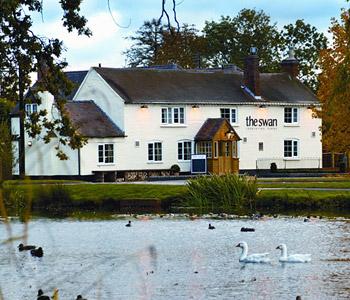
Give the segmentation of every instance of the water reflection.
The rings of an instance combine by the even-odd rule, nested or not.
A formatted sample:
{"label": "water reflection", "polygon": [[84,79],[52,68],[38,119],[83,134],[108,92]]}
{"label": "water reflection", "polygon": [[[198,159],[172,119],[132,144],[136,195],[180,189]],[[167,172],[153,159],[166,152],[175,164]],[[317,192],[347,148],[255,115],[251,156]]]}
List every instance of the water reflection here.
{"label": "water reflection", "polygon": [[[82,220],[66,219],[58,220],[36,219],[29,223],[29,235],[28,242],[42,246],[45,253],[44,258],[34,258],[26,253],[19,253],[13,246],[11,252],[4,244],[0,250],[0,273],[2,294],[5,300],[18,299],[34,299],[39,288],[49,291],[59,288],[59,299],[74,299],[78,293],[89,299],[295,299],[296,295],[301,295],[303,299],[345,299],[350,298],[348,283],[350,279],[350,262],[335,259],[350,259],[349,236],[349,224],[344,221],[316,219],[304,224],[303,218],[271,218],[256,220],[243,219],[229,220],[209,220],[217,229],[208,231],[208,220],[198,219],[192,221],[168,215],[163,217],[151,216],[132,220],[132,227],[125,228],[125,220],[131,218],[100,220]],[[244,264],[237,262],[241,251],[234,246],[241,240],[247,241],[252,253],[270,252],[271,264]],[[312,253],[312,262],[307,264],[283,264],[278,262],[280,252],[274,248],[281,243],[286,243],[292,253]],[[23,225],[15,220],[12,224],[13,235],[20,235]],[[254,227],[256,232],[240,232],[241,227]],[[3,229],[0,233],[0,242],[7,238],[6,233]]]}

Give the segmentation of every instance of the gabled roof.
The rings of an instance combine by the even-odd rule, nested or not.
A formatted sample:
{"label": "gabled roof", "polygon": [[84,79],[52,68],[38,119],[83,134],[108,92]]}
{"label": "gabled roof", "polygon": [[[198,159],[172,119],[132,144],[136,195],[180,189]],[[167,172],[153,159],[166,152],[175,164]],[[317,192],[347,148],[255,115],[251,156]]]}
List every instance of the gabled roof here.
{"label": "gabled roof", "polygon": [[264,101],[274,103],[299,103],[304,104],[319,103],[314,94],[298,80],[291,78],[287,73],[260,73],[260,79],[262,96],[262,100],[257,100],[251,97],[242,89],[243,73],[238,71],[229,73],[209,70],[184,70],[178,69],[170,70],[135,68],[103,68],[95,67],[94,70],[109,84],[111,88],[123,98],[126,103],[206,103],[210,104],[215,103],[230,103],[259,102]]}
{"label": "gabled roof", "polygon": [[211,141],[214,137],[223,124],[226,123],[230,132],[233,132],[237,137],[239,141],[241,139],[240,138],[234,129],[228,121],[227,119],[221,118],[208,118],[203,124],[197,133],[194,139],[196,141]]}
{"label": "gabled roof", "polygon": [[125,137],[124,133],[93,101],[72,101],[66,103],[65,107],[68,113],[73,124],[78,127],[79,132],[85,137],[95,137],[99,138],[110,137]]}
{"label": "gabled roof", "polygon": [[65,72],[65,74],[69,80],[71,80],[74,84],[75,85],[71,93],[67,96],[66,97],[67,100],[72,100],[84,79],[88,71],[69,71]]}

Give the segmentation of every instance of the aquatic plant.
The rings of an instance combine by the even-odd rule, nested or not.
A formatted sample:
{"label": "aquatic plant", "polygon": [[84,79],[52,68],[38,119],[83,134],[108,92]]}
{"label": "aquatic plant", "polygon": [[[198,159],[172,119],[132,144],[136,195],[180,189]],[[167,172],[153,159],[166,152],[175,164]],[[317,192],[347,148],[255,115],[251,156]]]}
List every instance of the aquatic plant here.
{"label": "aquatic plant", "polygon": [[225,210],[238,209],[245,207],[249,207],[251,208],[255,207],[255,201],[258,191],[256,179],[255,177],[244,176],[233,174],[218,175],[212,174],[211,175],[198,177],[189,180],[187,186],[189,195],[186,201],[186,205],[199,208],[221,208]]}

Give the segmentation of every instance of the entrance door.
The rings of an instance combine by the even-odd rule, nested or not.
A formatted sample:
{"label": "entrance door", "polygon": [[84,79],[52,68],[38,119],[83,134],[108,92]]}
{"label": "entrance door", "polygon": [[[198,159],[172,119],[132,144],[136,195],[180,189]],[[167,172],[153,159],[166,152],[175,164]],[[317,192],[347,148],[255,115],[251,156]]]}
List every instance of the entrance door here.
{"label": "entrance door", "polygon": [[231,153],[232,149],[232,142],[230,141],[221,141],[219,144],[219,148],[220,148],[218,160],[219,162],[219,174],[231,173],[232,171],[232,161],[231,157],[232,157]]}

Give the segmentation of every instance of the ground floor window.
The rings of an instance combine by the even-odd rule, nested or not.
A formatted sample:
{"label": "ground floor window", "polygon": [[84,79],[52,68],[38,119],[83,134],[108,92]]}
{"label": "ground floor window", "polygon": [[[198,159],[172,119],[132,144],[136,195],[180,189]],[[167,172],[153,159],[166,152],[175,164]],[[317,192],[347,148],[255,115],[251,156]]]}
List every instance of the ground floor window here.
{"label": "ground floor window", "polygon": [[162,143],[160,142],[150,142],[152,143],[148,143],[148,161],[153,162],[158,162],[162,161]]}
{"label": "ground floor window", "polygon": [[114,163],[114,144],[99,144],[98,147],[98,162],[101,163]]}
{"label": "ground floor window", "polygon": [[291,140],[284,140],[284,157],[287,158],[298,158],[299,156],[299,141],[294,139],[289,139]]}
{"label": "ground floor window", "polygon": [[178,143],[178,160],[184,160],[186,161],[191,160],[191,156],[192,142],[190,141],[181,141],[179,142]]}
{"label": "ground floor window", "polygon": [[197,145],[197,154],[204,154],[208,157],[206,158],[212,158],[212,143],[210,142],[198,142]]}

